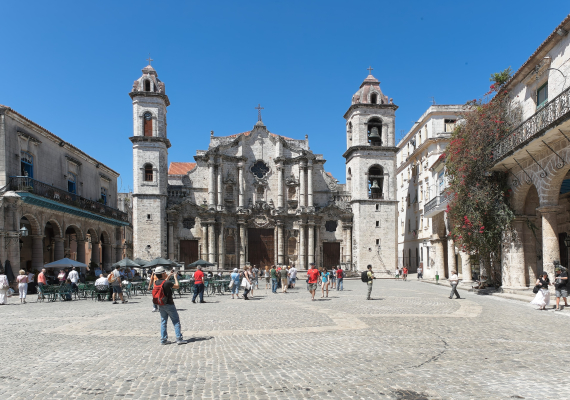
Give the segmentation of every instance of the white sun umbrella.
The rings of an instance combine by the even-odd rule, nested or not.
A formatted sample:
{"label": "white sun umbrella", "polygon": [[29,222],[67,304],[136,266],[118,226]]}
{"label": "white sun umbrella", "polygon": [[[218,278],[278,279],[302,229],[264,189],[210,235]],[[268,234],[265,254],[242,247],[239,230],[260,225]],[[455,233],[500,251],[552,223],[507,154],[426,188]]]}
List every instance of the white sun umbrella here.
{"label": "white sun umbrella", "polygon": [[63,258],[63,259],[52,262],[44,265],[44,268],[62,268],[81,267],[87,267],[87,265],[83,263],[67,258]]}

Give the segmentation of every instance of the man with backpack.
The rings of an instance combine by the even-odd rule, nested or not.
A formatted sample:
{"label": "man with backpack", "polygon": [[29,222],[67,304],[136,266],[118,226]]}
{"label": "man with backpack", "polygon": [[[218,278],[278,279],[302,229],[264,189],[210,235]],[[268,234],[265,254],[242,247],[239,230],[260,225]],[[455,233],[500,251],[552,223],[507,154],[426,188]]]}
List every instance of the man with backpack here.
{"label": "man with backpack", "polygon": [[343,270],[339,265],[337,271],[336,269],[337,285],[336,290],[339,291],[343,291],[343,284],[344,272]]}
{"label": "man with backpack", "polygon": [[367,271],[363,271],[361,274],[361,279],[362,281],[367,283],[368,287],[367,296],[367,300],[371,300],[371,295],[373,284],[373,280],[376,279],[372,270],[372,266],[368,264],[367,269]]}
{"label": "man with backpack", "polygon": [[[172,289],[179,289],[179,283],[176,274],[172,271],[168,276],[163,266],[159,266],[155,270],[156,279],[154,283],[154,287],[152,293],[153,299],[153,303],[158,306],[161,317],[161,344],[165,345],[173,343],[168,340],[167,327],[168,316],[170,318],[174,326],[176,338],[176,343],[179,345],[188,343],[183,338],[181,331],[180,319],[174,303]],[[170,281],[170,277],[174,277],[174,282]]]}

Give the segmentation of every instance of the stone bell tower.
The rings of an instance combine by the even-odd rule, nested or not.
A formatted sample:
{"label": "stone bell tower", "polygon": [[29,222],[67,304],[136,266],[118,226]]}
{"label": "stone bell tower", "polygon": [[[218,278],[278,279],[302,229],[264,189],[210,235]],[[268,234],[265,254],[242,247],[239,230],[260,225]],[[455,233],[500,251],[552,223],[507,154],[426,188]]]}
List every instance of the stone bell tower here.
{"label": "stone bell tower", "polygon": [[167,125],[166,118],[167,108],[170,104],[168,97],[165,93],[165,84],[158,79],[157,73],[150,63],[149,57],[149,65],[142,70],[143,75],[134,82],[132,90],[129,94],[132,100],[133,108],[133,136],[129,138],[133,144],[133,242],[135,258],[152,259],[159,257],[167,258],[167,225],[166,221],[168,149],[171,145],[167,137]]}
{"label": "stone bell tower", "polygon": [[347,151],[342,155],[346,158],[347,189],[351,196],[352,211],[354,216],[352,242],[353,263],[359,271],[365,270],[368,264],[372,265],[375,271],[393,270],[397,261],[396,217],[397,212],[396,183],[395,111],[399,108],[381,91],[378,80],[370,73],[360,86],[359,90],[352,96],[352,104],[344,116],[346,120],[346,129]]}

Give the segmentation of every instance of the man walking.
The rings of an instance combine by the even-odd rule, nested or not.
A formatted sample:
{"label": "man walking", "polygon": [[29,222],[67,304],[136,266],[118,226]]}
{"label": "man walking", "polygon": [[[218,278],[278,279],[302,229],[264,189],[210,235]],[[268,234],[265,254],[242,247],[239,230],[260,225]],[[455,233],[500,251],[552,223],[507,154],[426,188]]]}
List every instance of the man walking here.
{"label": "man walking", "polygon": [[407,266],[404,266],[403,269],[403,273],[402,275],[403,281],[407,281],[408,270]]}
{"label": "man walking", "polygon": [[41,296],[42,299],[45,298],[43,290],[44,285],[47,285],[47,281],[45,273],[46,273],[46,269],[44,268],[43,268],[38,276],[38,296]]}
{"label": "man walking", "polygon": [[367,285],[367,300],[371,300],[371,295],[373,284],[373,280],[376,279],[372,270],[372,265],[368,265],[367,268],[368,269],[367,276],[368,280]]}
{"label": "man walking", "polygon": [[[164,299],[166,304],[158,305],[161,318],[161,344],[165,345],[173,343],[168,340],[167,326],[169,316],[174,326],[176,338],[176,343],[179,345],[188,343],[183,338],[179,316],[173,301],[172,290],[179,288],[179,283],[176,274],[173,272],[167,275],[165,270],[161,265],[155,269],[155,274],[157,278],[154,284],[153,295],[153,303],[157,304]],[[162,288],[163,299],[159,299],[158,296],[160,292]],[[169,278],[174,276],[174,284]]]}
{"label": "man walking", "polygon": [[197,266],[197,271],[193,274],[194,280],[194,292],[192,300],[192,303],[195,303],[198,296],[199,294],[200,302],[201,303],[207,303],[203,300],[204,290],[204,273],[202,272],[202,268],[201,266]]}
{"label": "man walking", "polygon": [[283,293],[287,293],[288,281],[288,272],[286,268],[284,266],[279,272],[281,280],[282,292]]}
{"label": "man walking", "polygon": [[452,269],[451,273],[451,277],[449,279],[451,286],[452,287],[449,299],[452,299],[454,294],[455,294],[457,299],[460,299],[459,293],[457,291],[457,287],[459,279],[456,271]]}
{"label": "man walking", "polygon": [[71,281],[72,289],[74,293],[78,293],[78,289],[79,275],[74,266],[72,269],[72,271],[70,271],[68,275],[68,279]]}
{"label": "man walking", "polygon": [[124,300],[123,296],[122,287],[121,274],[120,269],[117,265],[114,270],[110,273],[108,279],[111,284],[113,292],[112,296],[113,304],[118,304],[116,300],[116,295],[119,296],[123,304],[129,301]]}
{"label": "man walking", "polygon": [[253,277],[252,288],[252,292],[251,293],[253,297],[253,291],[254,287],[256,289],[260,288],[258,286],[259,270],[256,265],[254,265],[252,271],[251,270]]}
{"label": "man walking", "polygon": [[294,265],[289,269],[289,277],[291,288],[293,288],[295,287],[297,271]]}
{"label": "man walking", "polygon": [[309,290],[311,294],[311,300],[314,301],[315,294],[317,289],[317,284],[319,273],[314,264],[310,264],[309,269],[307,272]]}
{"label": "man walking", "polygon": [[556,303],[556,307],[555,311],[560,311],[560,297],[564,299],[565,307],[568,307],[567,299],[568,295],[567,291],[568,277],[568,273],[560,267],[557,267],[555,271],[555,287]]}
{"label": "man walking", "polygon": [[343,285],[344,273],[341,267],[339,265],[337,271],[336,269],[337,285],[336,290],[339,291],[343,291]]}
{"label": "man walking", "polygon": [[277,273],[276,268],[275,270],[275,265],[272,265],[270,272],[271,279],[272,285],[272,293],[277,293],[278,280]]}

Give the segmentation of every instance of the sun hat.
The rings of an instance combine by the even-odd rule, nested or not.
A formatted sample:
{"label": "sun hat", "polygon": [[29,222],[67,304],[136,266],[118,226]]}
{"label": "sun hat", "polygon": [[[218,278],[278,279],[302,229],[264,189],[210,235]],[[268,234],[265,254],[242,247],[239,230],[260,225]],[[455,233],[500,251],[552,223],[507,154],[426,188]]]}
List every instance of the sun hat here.
{"label": "sun hat", "polygon": [[165,272],[165,271],[164,267],[160,266],[158,266],[154,271],[155,274],[160,274]]}
{"label": "sun hat", "polygon": [[238,268],[234,268],[233,271],[234,272],[238,272]]}

